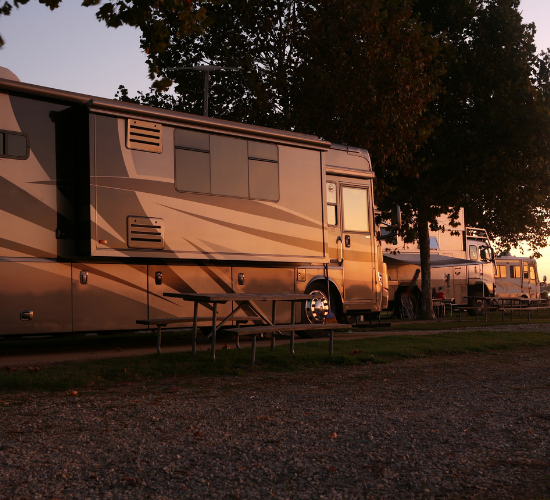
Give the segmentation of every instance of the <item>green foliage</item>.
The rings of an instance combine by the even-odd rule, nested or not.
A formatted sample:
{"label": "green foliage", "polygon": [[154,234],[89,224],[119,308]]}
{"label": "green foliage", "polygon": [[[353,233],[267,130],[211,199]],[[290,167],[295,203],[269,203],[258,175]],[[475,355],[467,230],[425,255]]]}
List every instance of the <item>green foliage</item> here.
{"label": "green foliage", "polygon": [[453,0],[446,2],[419,0],[415,7],[423,22],[441,42],[440,59],[446,70],[441,79],[442,91],[429,108],[429,114],[440,122],[426,143],[415,155],[413,172],[418,173],[405,179],[395,179],[393,197],[407,210],[418,215],[424,224],[451,207],[465,206],[467,222],[487,228],[494,237],[499,237],[504,249],[525,240],[533,247],[545,246],[550,230],[546,222],[550,209],[550,174],[549,57],[547,52],[537,56],[533,41],[534,25],[523,25],[518,0],[487,0],[480,2]]}
{"label": "green foliage", "polygon": [[[434,65],[437,45],[412,14],[410,1],[378,0],[372,2],[325,0],[296,1],[236,0],[207,7],[207,21],[202,32],[196,32],[185,38],[179,37],[169,15],[164,20],[170,31],[169,45],[158,61],[160,77],[175,81],[174,94],[167,95],[153,90],[134,97],[135,102],[200,114],[203,109],[204,75],[200,72],[171,69],[206,64],[242,68],[236,72],[217,71],[212,73],[209,114],[215,117],[315,134],[331,140],[368,148],[378,168],[382,170],[389,161],[405,169],[412,153],[431,131],[431,123],[423,118],[424,108],[436,94],[438,65]],[[125,89],[121,89],[118,98],[129,99]]]}

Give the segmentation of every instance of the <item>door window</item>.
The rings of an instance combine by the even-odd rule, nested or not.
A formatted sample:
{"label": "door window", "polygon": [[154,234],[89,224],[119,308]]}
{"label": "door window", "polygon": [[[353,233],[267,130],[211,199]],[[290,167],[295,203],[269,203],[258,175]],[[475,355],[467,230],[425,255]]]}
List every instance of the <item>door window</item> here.
{"label": "door window", "polygon": [[367,190],[358,188],[344,187],[342,191],[343,205],[344,231],[361,232],[369,232],[368,209],[368,203]]}
{"label": "door window", "polygon": [[327,210],[328,226],[334,226],[338,225],[337,197],[337,187],[336,183],[329,182],[331,183],[327,183],[327,191],[326,195],[327,199]]}
{"label": "door window", "polygon": [[477,246],[473,245],[470,245],[469,248],[469,256],[470,260],[477,261],[478,259],[478,253]]}

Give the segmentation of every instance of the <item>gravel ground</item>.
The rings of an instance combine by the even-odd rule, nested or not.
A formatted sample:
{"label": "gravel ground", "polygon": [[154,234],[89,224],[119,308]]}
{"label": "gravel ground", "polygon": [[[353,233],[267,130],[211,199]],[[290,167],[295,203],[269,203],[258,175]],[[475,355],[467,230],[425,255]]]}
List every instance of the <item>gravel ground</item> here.
{"label": "gravel ground", "polygon": [[550,391],[549,374],[550,348],[510,353],[450,356],[292,374],[254,372],[243,377],[203,378],[159,384],[121,386],[95,393],[46,395],[33,392],[0,396],[0,499],[141,498],[274,498],[381,499],[386,498],[521,499],[550,498]]}

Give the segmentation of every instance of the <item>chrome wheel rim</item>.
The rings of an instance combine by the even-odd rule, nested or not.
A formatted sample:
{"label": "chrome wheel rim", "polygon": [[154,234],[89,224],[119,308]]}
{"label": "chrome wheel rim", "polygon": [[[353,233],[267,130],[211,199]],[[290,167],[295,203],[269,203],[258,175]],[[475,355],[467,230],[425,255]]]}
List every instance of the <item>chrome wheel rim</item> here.
{"label": "chrome wheel rim", "polygon": [[305,308],[306,316],[309,322],[313,324],[324,323],[325,320],[329,312],[329,307],[328,300],[326,296],[323,292],[317,290],[311,293],[311,298],[305,302]]}

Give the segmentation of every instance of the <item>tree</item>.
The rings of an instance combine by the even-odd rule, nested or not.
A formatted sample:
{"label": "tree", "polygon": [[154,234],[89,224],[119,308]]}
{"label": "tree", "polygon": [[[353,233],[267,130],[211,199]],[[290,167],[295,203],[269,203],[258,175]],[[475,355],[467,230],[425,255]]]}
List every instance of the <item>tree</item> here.
{"label": "tree", "polygon": [[415,153],[410,174],[398,177],[383,180],[394,185],[392,198],[399,201],[408,213],[416,215],[409,236],[419,238],[422,267],[422,313],[425,318],[432,315],[429,267],[429,225],[436,229],[435,218],[453,207],[464,206],[469,221],[484,227],[505,246],[527,240],[533,248],[544,245],[550,233],[547,222],[550,211],[550,128],[548,90],[548,54],[537,57],[533,41],[534,25],[523,25],[518,9],[519,0],[450,0],[446,2],[418,0],[416,9],[425,26],[441,41],[440,59],[446,70],[441,79],[442,91],[429,107],[429,115],[439,123],[424,145]]}
{"label": "tree", "polygon": [[[413,14],[410,1],[386,0],[340,2],[336,0],[236,0],[208,7],[208,24],[203,33],[197,32],[183,39],[177,37],[169,16],[164,20],[171,33],[170,44],[159,60],[160,74],[175,83],[173,94],[166,94],[154,91],[139,94],[134,100],[143,104],[151,104],[194,113],[202,112],[203,76],[197,72],[171,69],[175,67],[209,64],[243,68],[238,72],[217,72],[213,75],[210,98],[211,116],[309,133],[368,148],[378,170],[390,162],[405,168],[412,153],[428,136],[431,124],[422,117],[427,104],[436,95],[437,84],[433,82],[438,69],[433,65],[438,44],[425,31]],[[123,87],[118,97],[130,99]]]}
{"label": "tree", "polygon": [[[106,23],[108,27],[116,28],[123,25],[127,25],[138,28],[142,31],[142,47],[149,56],[148,60],[150,77],[154,79],[158,72],[157,59],[166,49],[169,42],[168,30],[163,21],[169,13],[176,13],[172,20],[172,26],[179,36],[184,37],[192,33],[201,31],[206,20],[206,10],[203,4],[205,0],[162,0],[158,1],[140,0],[117,0],[105,2],[101,0],[83,0],[81,5],[87,7],[101,5],[96,15],[97,19]],[[6,0],[0,8],[0,15],[8,16],[14,7],[27,4],[30,0]],[[52,11],[58,8],[62,0],[38,0]],[[4,44],[4,40],[0,36],[0,49]],[[162,82],[157,82],[156,86],[162,86]],[[209,0],[209,4],[216,1]]]}

